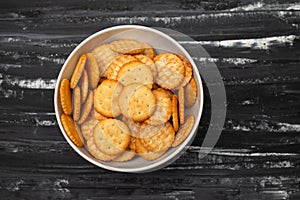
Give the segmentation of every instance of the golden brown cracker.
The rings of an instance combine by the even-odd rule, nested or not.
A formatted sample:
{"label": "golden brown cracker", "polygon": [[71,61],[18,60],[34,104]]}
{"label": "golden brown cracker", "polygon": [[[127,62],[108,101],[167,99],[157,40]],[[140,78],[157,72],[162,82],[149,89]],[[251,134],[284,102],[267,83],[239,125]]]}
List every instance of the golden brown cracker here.
{"label": "golden brown cracker", "polygon": [[99,120],[107,119],[108,118],[104,116],[96,111],[95,108],[92,108],[90,115],[92,119],[93,118]]}
{"label": "golden brown cracker", "polygon": [[65,114],[62,114],[61,117],[61,121],[63,126],[66,133],[70,139],[75,145],[79,147],[83,147],[83,142],[79,134],[80,134],[79,131],[76,126],[73,119],[69,116]]}
{"label": "golden brown cracker", "polygon": [[80,117],[81,107],[81,92],[80,87],[77,86],[73,91],[73,119],[76,121],[78,121]]}
{"label": "golden brown cracker", "polygon": [[173,142],[175,135],[175,134],[174,130],[172,126],[168,121],[159,131],[158,133],[149,137],[145,137],[139,138],[145,148],[149,150],[149,151],[156,152],[162,151],[169,148]]}
{"label": "golden brown cracker", "polygon": [[134,150],[132,151],[136,151],[136,137],[131,136],[129,147],[129,149]]}
{"label": "golden brown cracker", "polygon": [[169,95],[164,92],[164,91],[158,89],[153,91],[154,97],[155,95],[156,103],[155,110],[153,114],[151,115],[149,119],[145,120],[145,123],[152,125],[157,125],[166,123],[170,118],[172,113],[172,103],[170,98]]}
{"label": "golden brown cracker", "polygon": [[175,132],[177,132],[179,128],[179,122],[178,107],[178,100],[175,94],[172,97],[172,121],[173,127]]}
{"label": "golden brown cracker", "polygon": [[132,62],[139,61],[136,58],[130,55],[121,55],[114,59],[107,69],[107,77],[108,79],[117,80],[117,77],[120,70],[125,64]]}
{"label": "golden brown cracker", "polygon": [[157,76],[157,70],[156,66],[151,58],[147,56],[142,54],[138,54],[138,55],[133,56],[139,60],[139,61],[143,63],[148,67],[149,67],[152,73],[153,78],[154,80]]}
{"label": "golden brown cracker", "polygon": [[100,77],[100,73],[98,64],[96,59],[92,53],[87,53],[87,68],[86,68],[89,79],[89,86],[91,89],[95,89],[97,86],[99,82]]}
{"label": "golden brown cracker", "polygon": [[135,54],[140,53],[144,51],[144,47],[142,43],[135,40],[116,40],[111,43],[111,49],[116,52],[123,54]]}
{"label": "golden brown cracker", "polygon": [[121,153],[126,150],[130,142],[130,133],[128,128],[125,123],[119,120],[113,119],[106,119],[101,121],[96,125],[96,126],[94,130],[94,139],[95,143],[99,150],[108,155],[117,155]]}
{"label": "golden brown cracker", "polygon": [[120,155],[113,159],[113,161],[118,162],[123,162],[128,161],[134,158],[136,154],[135,151],[131,150],[127,150],[125,151]]}
{"label": "golden brown cracker", "polygon": [[114,156],[108,155],[99,150],[94,141],[94,138],[92,137],[87,140],[87,148],[91,155],[97,159],[103,161],[110,161],[116,158],[116,156]]}
{"label": "golden brown cracker", "polygon": [[192,76],[193,70],[192,66],[188,59],[185,56],[178,54],[175,55],[178,56],[182,61],[185,67],[185,72],[184,79],[180,85],[182,87],[184,87],[190,80]]}
{"label": "golden brown cracker", "polygon": [[60,98],[62,109],[65,114],[70,115],[72,112],[72,97],[70,88],[70,84],[68,79],[63,79],[60,84],[60,91],[59,89],[60,94]]}
{"label": "golden brown cracker", "polygon": [[98,122],[99,122],[98,120],[93,118],[90,118],[84,122],[81,126],[81,132],[83,136],[86,140],[88,140],[93,137],[94,129]]}
{"label": "golden brown cracker", "polygon": [[77,86],[77,84],[79,81],[81,77],[83,70],[84,70],[87,58],[86,54],[82,54],[84,55],[81,55],[77,63],[74,71],[71,78],[70,84],[70,88],[73,89]]}
{"label": "golden brown cracker", "polygon": [[89,88],[88,76],[86,70],[84,70],[82,74],[80,86],[81,92],[81,103],[85,102],[86,99],[89,91],[88,87]]}
{"label": "golden brown cracker", "polygon": [[164,151],[154,152],[150,151],[144,147],[141,141],[137,137],[136,142],[136,152],[143,158],[147,160],[155,160],[159,158],[165,153],[167,149],[163,150]]}
{"label": "golden brown cracker", "polygon": [[143,44],[144,50],[143,54],[147,56],[152,59],[155,57],[155,52],[152,46],[149,44],[145,42],[141,43]]}
{"label": "golden brown cracker", "polygon": [[107,79],[102,82],[97,88],[94,95],[94,104],[96,111],[103,115],[107,117],[115,117],[119,115],[120,113],[120,109],[118,103],[118,97],[122,89],[122,88],[121,84],[118,84],[118,82],[114,80],[109,80]]}
{"label": "golden brown cracker", "polygon": [[195,120],[193,115],[188,115],[186,118],[186,119],[185,123],[181,125],[177,133],[176,134],[174,142],[173,141],[172,147],[175,147],[182,143],[187,137],[190,133],[194,125],[194,120]]}
{"label": "golden brown cracker", "polygon": [[197,97],[197,86],[194,78],[191,78],[190,82],[187,84],[184,90],[185,94],[185,104],[187,107],[191,107],[195,102]]}
{"label": "golden brown cracker", "polygon": [[109,44],[103,44],[93,49],[92,53],[96,59],[98,64],[99,69],[100,77],[107,77],[107,70],[108,66],[112,63],[119,54],[111,49],[111,45]]}
{"label": "golden brown cracker", "polygon": [[82,109],[81,110],[81,114],[80,118],[77,122],[78,124],[82,124],[88,117],[92,109],[93,105],[93,96],[94,98],[93,92],[94,91],[90,90],[86,101],[85,102]]}
{"label": "golden brown cracker", "polygon": [[184,97],[184,91],[183,87],[180,87],[178,91],[178,95],[179,107],[179,116],[180,124],[183,124],[184,122],[185,113],[184,102],[185,98]]}
{"label": "golden brown cracker", "polygon": [[117,79],[124,87],[133,83],[140,83],[147,86],[148,86],[151,90],[153,82],[153,78],[151,70],[144,64],[140,62],[132,62],[125,64],[120,70],[118,74]]}

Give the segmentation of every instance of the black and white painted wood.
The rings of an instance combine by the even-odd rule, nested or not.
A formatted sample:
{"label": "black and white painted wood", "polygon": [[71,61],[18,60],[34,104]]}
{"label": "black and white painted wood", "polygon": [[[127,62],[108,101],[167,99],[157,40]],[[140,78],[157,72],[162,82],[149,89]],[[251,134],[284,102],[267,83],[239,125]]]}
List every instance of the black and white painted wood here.
{"label": "black and white painted wood", "polygon": [[[78,0],[28,1],[11,0],[0,2],[0,190],[0,199],[142,199],[300,199],[300,31],[300,2],[295,1],[273,0],[258,1],[254,0],[241,1],[237,0],[175,1],[148,0],[142,1],[119,0],[115,1]],[[170,28],[184,33],[192,37],[208,51],[220,70],[226,88],[227,100],[227,115],[222,135],[213,151],[203,159],[199,159],[199,147],[209,124],[210,114],[209,100],[205,102],[204,113],[196,139],[186,153],[177,161],[161,170],[145,174],[128,174],[111,172],[96,167],[79,157],[71,148],[64,139],[58,128],[53,107],[53,97],[56,78],[62,65],[70,52],[86,37],[102,29],[119,24],[139,24],[147,26]],[[207,91],[205,98],[210,99]]]}

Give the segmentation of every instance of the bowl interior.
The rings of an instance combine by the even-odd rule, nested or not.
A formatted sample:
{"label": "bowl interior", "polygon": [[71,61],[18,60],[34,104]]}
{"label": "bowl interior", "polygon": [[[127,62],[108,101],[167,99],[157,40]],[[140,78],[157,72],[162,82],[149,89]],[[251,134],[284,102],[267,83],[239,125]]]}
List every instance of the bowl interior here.
{"label": "bowl interior", "polygon": [[[104,30],[96,33],[86,39],[75,48],[66,61],[60,72],[55,90],[55,97],[54,99],[56,116],[60,128],[65,138],[75,151],[88,161],[100,167],[114,171],[131,172],[144,172],[156,170],[169,164],[180,156],[192,141],[196,134],[202,112],[203,100],[203,88],[198,70],[194,62],[185,49],[169,36],[155,29],[142,26],[128,25],[123,25],[110,28]],[[92,157],[88,151],[84,148],[78,148],[72,143],[66,134],[62,126],[60,119],[62,112],[59,96],[59,83],[64,78],[70,79],[76,64],[81,54],[89,52],[98,45],[105,43],[109,43],[115,40],[119,40],[120,39],[131,39],[151,44],[157,53],[172,52],[181,54],[187,57],[190,61],[193,67],[193,74],[198,87],[196,103],[190,108],[186,109],[185,114],[191,114],[195,116],[195,123],[192,131],[184,142],[175,148],[171,148],[160,158],[154,161],[148,161],[138,156],[131,160],[126,162],[106,162],[100,161]]]}

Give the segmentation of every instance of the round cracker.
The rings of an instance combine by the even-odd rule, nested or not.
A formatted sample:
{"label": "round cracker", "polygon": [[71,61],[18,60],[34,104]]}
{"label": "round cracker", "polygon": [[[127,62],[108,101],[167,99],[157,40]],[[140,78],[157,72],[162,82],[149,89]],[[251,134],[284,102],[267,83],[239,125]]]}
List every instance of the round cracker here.
{"label": "round cracker", "polygon": [[94,129],[94,141],[99,150],[108,155],[117,155],[121,153],[126,150],[130,142],[130,133],[128,128],[125,123],[119,120],[113,119],[106,119],[99,122]]}
{"label": "round cracker", "polygon": [[100,77],[100,73],[98,64],[96,59],[92,53],[87,53],[87,72],[89,79],[89,86],[91,89],[95,89],[97,86],[99,82]]}
{"label": "round cracker", "polygon": [[192,77],[188,84],[186,86],[184,90],[185,94],[185,104],[187,107],[191,107],[195,102],[197,97],[197,86],[194,78]]}
{"label": "round cracker", "polygon": [[153,91],[154,97],[155,95],[156,103],[155,110],[153,114],[151,115],[149,119],[145,120],[145,123],[152,125],[157,125],[166,123],[170,118],[172,113],[172,103],[170,98],[169,95],[162,90],[161,90],[158,89]]}
{"label": "round cracker", "polygon": [[62,114],[61,117],[61,121],[64,129],[66,133],[70,139],[75,145],[79,147],[83,147],[83,142],[79,134],[80,134],[78,129],[75,124],[73,118],[65,114]]}
{"label": "round cracker", "polygon": [[125,152],[121,153],[122,154],[118,156],[114,159],[113,160],[113,161],[118,162],[123,162],[128,161],[134,158],[136,154],[135,151],[131,150],[126,150]]}
{"label": "round cracker", "polygon": [[82,74],[80,86],[81,92],[81,103],[85,102],[86,99],[88,95],[89,89],[88,91],[89,84],[88,79],[89,81],[87,72],[85,69]]}
{"label": "round cracker", "polygon": [[139,42],[135,40],[116,40],[111,43],[111,49],[116,52],[123,54],[135,54],[140,53],[144,51],[144,48],[143,43]]}
{"label": "round cracker", "polygon": [[124,65],[131,62],[138,61],[136,58],[130,55],[121,55],[114,59],[113,61],[109,66],[107,69],[107,77],[108,79],[117,80],[117,77],[120,70]]}
{"label": "round cracker", "polygon": [[145,55],[141,54],[133,56],[139,60],[139,61],[143,63],[148,67],[149,67],[152,73],[153,78],[155,79],[157,76],[157,70],[156,66],[151,58]]}
{"label": "round cracker", "polygon": [[110,161],[116,158],[116,156],[113,156],[105,154],[97,148],[96,144],[95,143],[93,138],[91,138],[87,140],[87,148],[91,155],[97,159],[103,161]]}
{"label": "round cracker", "polygon": [[97,88],[94,95],[94,104],[96,111],[103,115],[107,117],[115,117],[119,115],[120,113],[120,109],[118,103],[118,97],[122,89],[122,85],[117,82],[118,81],[113,80],[109,80],[107,79],[102,82]]}
{"label": "round cracker", "polygon": [[153,82],[153,78],[152,73],[149,67],[148,67],[144,64],[140,62],[131,62],[126,64],[120,69],[120,70],[118,74],[117,79],[123,86],[126,86],[133,83],[140,83],[144,85],[147,85],[151,90]]}
{"label": "round cracker", "polygon": [[111,45],[109,44],[103,44],[93,49],[92,53],[96,59],[96,60],[98,64],[100,76],[105,77],[107,77],[107,70],[108,66],[112,63],[119,54],[111,49]]}
{"label": "round cracker", "polygon": [[93,118],[99,120],[103,120],[108,118],[104,116],[96,111],[95,108],[92,108],[92,110],[90,114],[91,118]]}
{"label": "round cracker", "polygon": [[156,152],[162,151],[169,148],[172,144],[175,136],[175,134],[174,130],[172,126],[168,121],[163,127],[158,130],[160,131],[150,137],[146,137],[140,138],[140,140],[145,148],[149,150],[149,151]]}
{"label": "round cracker", "polygon": [[162,156],[166,151],[168,149],[162,150],[164,151],[154,152],[150,151],[144,147],[141,141],[137,137],[136,142],[136,152],[143,158],[147,160],[155,160]]}
{"label": "round cracker", "polygon": [[83,71],[85,67],[87,57],[86,54],[82,54],[77,63],[74,71],[71,78],[70,84],[70,88],[73,89],[77,86],[77,84],[79,81],[81,77]]}
{"label": "round cracker", "polygon": [[92,109],[93,105],[93,92],[94,91],[90,90],[86,101],[83,106],[80,119],[76,122],[79,124],[82,124],[86,120],[90,113]]}
{"label": "round cracker", "polygon": [[131,136],[129,147],[129,149],[130,149],[136,152],[136,137]]}
{"label": "round cracker", "polygon": [[93,137],[94,129],[96,125],[97,125],[99,121],[98,120],[93,118],[90,118],[84,122],[81,126],[81,132],[83,136],[86,140],[88,140]]}
{"label": "round cracker", "polygon": [[70,115],[72,112],[72,97],[70,88],[70,84],[68,79],[63,79],[60,84],[60,88],[59,90],[60,94],[60,98],[62,109],[65,114]]}
{"label": "round cracker", "polygon": [[174,54],[177,56],[181,59],[184,65],[185,69],[185,74],[184,79],[181,84],[180,86],[183,87],[189,82],[192,76],[193,70],[192,66],[188,59],[184,56],[179,54]]}
{"label": "round cracker", "polygon": [[194,123],[194,116],[192,115],[188,115],[186,118],[186,119],[185,123],[181,125],[177,133],[176,134],[175,139],[172,145],[172,147],[175,147],[182,143],[187,137],[190,133],[193,127]]}
{"label": "round cracker", "polygon": [[78,121],[80,117],[81,107],[81,91],[79,87],[77,86],[73,91],[73,119],[76,121]]}
{"label": "round cracker", "polygon": [[171,53],[164,53],[156,56],[154,59],[155,64],[157,68],[158,74],[156,79],[156,83],[160,85],[162,88],[169,89],[174,89],[178,87],[182,82],[184,78],[185,73],[185,69],[184,65],[180,59],[175,55]]}
{"label": "round cracker", "polygon": [[137,136],[139,133],[142,126],[142,124],[138,122],[135,122],[129,119],[125,118],[121,120],[127,125],[130,130],[130,132],[131,136],[136,137],[137,137]]}
{"label": "round cracker", "polygon": [[178,107],[178,100],[175,94],[172,97],[172,121],[173,127],[175,132],[177,132],[179,128],[179,122]]}
{"label": "round cracker", "polygon": [[155,52],[151,45],[150,45],[147,43],[143,42],[142,44],[144,48],[144,50],[143,54],[147,56],[152,59],[155,57]]}

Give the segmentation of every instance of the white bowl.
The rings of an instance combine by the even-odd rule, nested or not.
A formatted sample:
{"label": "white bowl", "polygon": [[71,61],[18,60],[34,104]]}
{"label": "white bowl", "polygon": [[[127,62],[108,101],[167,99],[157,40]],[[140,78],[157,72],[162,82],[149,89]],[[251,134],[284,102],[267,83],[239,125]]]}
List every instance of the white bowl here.
{"label": "white bowl", "polygon": [[[197,130],[201,116],[203,107],[203,89],[201,79],[197,68],[193,60],[184,48],[176,41],[164,33],[155,29],[143,26],[135,25],[122,25],[105,29],[94,34],[87,38],[74,49],[65,62],[58,76],[56,87],[55,86],[54,102],[56,117],[61,131],[66,140],[77,153],[85,159],[95,165],[108,170],[123,172],[147,172],[157,170],[168,165],[177,159],[188,147],[192,142],[197,132]],[[59,95],[59,83],[64,78],[70,79],[77,61],[81,54],[89,52],[95,47],[103,43],[108,43],[120,39],[133,39],[151,44],[157,53],[168,52],[172,52],[181,54],[188,58],[193,67],[193,75],[196,81],[198,90],[196,102],[191,108],[186,109],[186,114],[191,114],[195,116],[195,123],[191,132],[184,142],[175,148],[171,148],[161,157],[153,161],[148,161],[138,156],[131,160],[126,162],[112,162],[114,161],[106,162],[97,160],[84,148],[78,148],[68,137],[61,123],[60,117],[62,112]]]}

